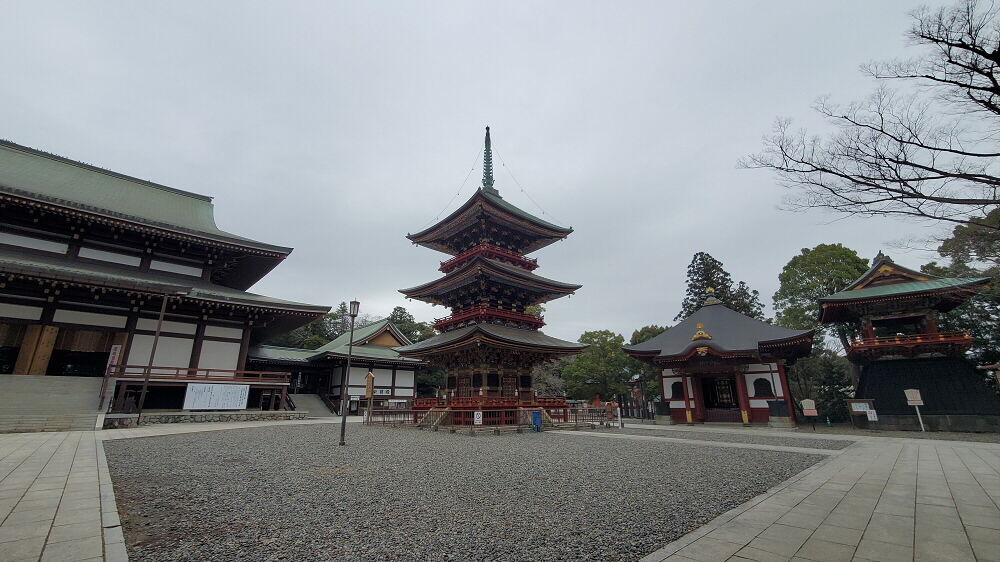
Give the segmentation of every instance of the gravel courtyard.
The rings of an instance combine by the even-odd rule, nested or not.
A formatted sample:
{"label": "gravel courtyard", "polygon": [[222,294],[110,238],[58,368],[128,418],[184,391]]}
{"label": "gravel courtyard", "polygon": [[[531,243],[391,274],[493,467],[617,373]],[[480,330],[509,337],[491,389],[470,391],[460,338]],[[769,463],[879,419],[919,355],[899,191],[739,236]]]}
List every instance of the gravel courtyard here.
{"label": "gravel courtyard", "polygon": [[138,560],[636,560],[824,458],[794,453],[545,433],[471,436],[402,428],[350,426],[347,448],[338,447],[338,427],[330,425],[278,426],[104,442],[131,559]]}

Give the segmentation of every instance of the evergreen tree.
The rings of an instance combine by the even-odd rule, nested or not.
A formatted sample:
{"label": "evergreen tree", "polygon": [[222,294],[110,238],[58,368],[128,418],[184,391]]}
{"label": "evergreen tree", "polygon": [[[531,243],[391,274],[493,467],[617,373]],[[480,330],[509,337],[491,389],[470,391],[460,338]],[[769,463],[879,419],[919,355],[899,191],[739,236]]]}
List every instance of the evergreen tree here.
{"label": "evergreen tree", "polygon": [[416,342],[421,341],[435,335],[434,328],[427,323],[416,321],[415,317],[402,306],[396,306],[387,319],[394,324],[411,342]]}
{"label": "evergreen tree", "polygon": [[752,289],[744,282],[735,285],[730,274],[724,269],[723,263],[705,252],[698,252],[694,256],[687,270],[687,287],[681,310],[674,320],[680,320],[691,315],[702,306],[709,293],[708,289],[714,289],[714,296],[723,302],[728,308],[757,319],[763,319],[763,306],[760,301],[758,291]]}
{"label": "evergreen tree", "polygon": [[[632,365],[631,369],[641,373],[646,382],[646,396],[651,399],[661,394],[661,384],[660,386],[661,369],[653,365],[631,358]],[[648,325],[634,331],[630,339],[630,345],[633,345],[644,342],[657,336],[669,329],[669,327],[654,325]]]}
{"label": "evergreen tree", "polygon": [[578,341],[589,346],[562,370],[568,396],[575,399],[593,400],[597,394],[604,400],[611,400],[627,391],[626,383],[637,373],[634,360],[627,356],[623,348],[624,340],[622,336],[606,330],[584,332]]}
{"label": "evergreen tree", "polygon": [[799,409],[801,400],[808,398],[815,400],[821,418],[827,417],[834,422],[847,421],[848,413],[846,399],[853,397],[853,386],[851,378],[851,366],[847,359],[827,348],[820,341],[815,344],[811,356],[798,359],[789,369],[788,378],[795,407]]}

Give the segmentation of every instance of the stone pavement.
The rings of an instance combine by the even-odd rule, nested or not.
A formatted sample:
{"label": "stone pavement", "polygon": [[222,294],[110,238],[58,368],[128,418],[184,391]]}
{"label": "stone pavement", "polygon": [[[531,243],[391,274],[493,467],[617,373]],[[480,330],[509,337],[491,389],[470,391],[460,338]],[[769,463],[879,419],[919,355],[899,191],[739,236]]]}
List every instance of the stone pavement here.
{"label": "stone pavement", "polygon": [[[831,452],[831,457],[644,558],[642,562],[679,561],[786,561],[790,560],[833,561],[1000,561],[1000,444],[891,438],[851,437],[859,441],[845,450]],[[650,434],[669,435],[670,428],[651,428]],[[690,431],[685,425],[677,430]]]}
{"label": "stone pavement", "polygon": [[[1000,444],[870,437],[821,436],[858,441],[846,449],[835,451],[795,447],[796,438],[814,438],[812,434],[752,429],[755,434],[786,437],[786,445],[758,445],[671,438],[670,431],[698,431],[744,433],[749,430],[722,427],[644,426],[649,435],[632,435],[565,432],[594,438],[661,439],[711,446],[783,450],[824,454],[829,458],[646,557],[644,561],[801,560],[823,561],[834,560],[971,560],[1000,561]],[[128,560],[102,444],[103,440],[222,430],[267,425],[295,425],[339,422],[328,418],[290,421],[177,424],[94,432],[0,434],[0,560]]]}

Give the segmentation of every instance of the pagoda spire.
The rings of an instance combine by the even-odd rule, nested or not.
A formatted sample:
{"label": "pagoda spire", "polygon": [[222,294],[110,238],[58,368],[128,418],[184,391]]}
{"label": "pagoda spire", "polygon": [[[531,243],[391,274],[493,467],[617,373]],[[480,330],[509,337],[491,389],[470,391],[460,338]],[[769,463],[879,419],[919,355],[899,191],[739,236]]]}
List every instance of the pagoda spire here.
{"label": "pagoda spire", "polygon": [[486,129],[484,155],[482,188],[486,191],[493,193],[491,194],[500,195],[494,186],[493,167],[490,133],[489,127],[487,125]]}

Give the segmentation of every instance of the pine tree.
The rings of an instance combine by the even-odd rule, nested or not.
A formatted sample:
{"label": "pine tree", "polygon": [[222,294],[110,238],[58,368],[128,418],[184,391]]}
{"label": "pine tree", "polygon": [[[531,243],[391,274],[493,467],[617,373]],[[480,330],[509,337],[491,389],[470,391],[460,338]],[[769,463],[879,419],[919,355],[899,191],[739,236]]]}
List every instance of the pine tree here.
{"label": "pine tree", "polygon": [[754,318],[763,319],[763,306],[760,301],[758,291],[751,289],[743,280],[735,286],[731,276],[723,267],[723,263],[704,252],[698,252],[694,256],[687,270],[687,288],[680,313],[674,319],[678,320],[688,317],[700,308],[709,294],[708,289],[714,289],[714,296],[722,301],[729,308]]}

